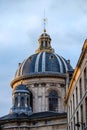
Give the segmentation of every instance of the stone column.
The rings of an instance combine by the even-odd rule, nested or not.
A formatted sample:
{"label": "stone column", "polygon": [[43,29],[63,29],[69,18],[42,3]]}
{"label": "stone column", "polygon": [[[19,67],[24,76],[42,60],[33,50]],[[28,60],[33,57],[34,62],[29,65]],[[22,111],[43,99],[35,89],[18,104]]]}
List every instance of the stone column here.
{"label": "stone column", "polygon": [[20,107],[20,93],[18,96],[18,107]]}
{"label": "stone column", "polygon": [[41,110],[44,111],[45,111],[46,106],[45,97],[45,86],[43,86],[42,89],[42,104],[41,108],[42,106]]}
{"label": "stone column", "polygon": [[25,93],[25,99],[24,97],[25,102],[24,100],[25,104],[25,108],[28,107],[27,102],[27,95]]}
{"label": "stone column", "polygon": [[38,91],[37,87],[34,87],[35,95],[33,96],[35,96],[34,100],[35,100],[34,104],[34,108],[35,112],[38,112],[39,107],[38,109],[39,105],[38,100]]}
{"label": "stone column", "polygon": [[61,99],[61,97],[59,97],[58,100],[58,112],[61,112],[62,110]]}
{"label": "stone column", "polygon": [[46,105],[45,106],[45,110],[48,111],[49,107],[48,109],[49,104],[48,100],[48,96],[45,96],[45,101]]}
{"label": "stone column", "polygon": [[14,106],[15,100],[14,95],[12,95],[12,108]]}
{"label": "stone column", "polygon": [[41,84],[39,84],[38,91],[38,111],[41,112],[42,110],[42,91]]}

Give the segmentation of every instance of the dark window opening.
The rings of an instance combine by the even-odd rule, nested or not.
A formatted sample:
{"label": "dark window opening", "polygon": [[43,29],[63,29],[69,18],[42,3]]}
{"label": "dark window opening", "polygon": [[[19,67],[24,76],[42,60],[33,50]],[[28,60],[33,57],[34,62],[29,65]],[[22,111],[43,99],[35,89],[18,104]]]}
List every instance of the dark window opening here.
{"label": "dark window opening", "polygon": [[82,81],[81,77],[79,81],[80,93],[80,100],[82,97]]}
{"label": "dark window opening", "polygon": [[43,46],[43,41],[41,41],[41,49]]}
{"label": "dark window opening", "polygon": [[86,91],[86,67],[84,70],[84,87]]}
{"label": "dark window opening", "polygon": [[58,95],[56,91],[54,90],[50,92],[49,95],[49,111],[58,111]]}
{"label": "dark window opening", "polygon": [[86,96],[85,103],[85,109],[86,117],[85,115],[86,119],[86,126],[87,124],[87,98]]}
{"label": "dark window opening", "polygon": [[34,86],[37,87],[38,87],[38,83],[35,83]]}
{"label": "dark window opening", "polygon": [[[79,121],[79,115],[77,110],[77,124]],[[77,130],[79,130],[79,127],[77,127]]]}
{"label": "dark window opening", "polygon": [[[81,122],[83,122],[83,107],[82,104],[80,110],[81,108]],[[82,129],[83,130],[83,125],[82,126],[81,125]]]}
{"label": "dark window opening", "polygon": [[15,100],[15,107],[19,106],[18,105],[18,97],[16,97]]}
{"label": "dark window opening", "polygon": [[23,107],[24,107],[24,97],[21,97],[21,102],[20,106]]}
{"label": "dark window opening", "polygon": [[41,86],[44,86],[42,87],[46,86],[46,83],[41,83]]}
{"label": "dark window opening", "polygon": [[75,116],[74,119],[74,130],[76,130],[75,121]]}
{"label": "dark window opening", "polygon": [[76,105],[78,105],[78,87],[76,87]]}
{"label": "dark window opening", "polygon": [[33,95],[30,91],[30,106],[33,112]]}
{"label": "dark window opening", "polygon": [[45,45],[47,48],[47,41],[45,41]]}
{"label": "dark window opening", "polygon": [[27,98],[27,105],[29,108],[29,98]]}
{"label": "dark window opening", "polygon": [[52,55],[51,54],[50,59],[54,59],[54,56]]}

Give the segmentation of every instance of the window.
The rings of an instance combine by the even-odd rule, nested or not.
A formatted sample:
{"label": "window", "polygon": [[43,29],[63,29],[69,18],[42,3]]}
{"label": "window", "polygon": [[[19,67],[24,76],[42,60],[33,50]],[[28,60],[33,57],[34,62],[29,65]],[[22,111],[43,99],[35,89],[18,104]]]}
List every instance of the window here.
{"label": "window", "polygon": [[86,91],[86,67],[84,70],[84,88]]}
{"label": "window", "polygon": [[82,81],[80,77],[79,83],[80,93],[80,100],[82,97]]}
{"label": "window", "polygon": [[[80,110],[81,108],[81,121],[83,124],[83,107],[82,104]],[[82,130],[83,130],[83,125],[80,126],[82,126]]]}
{"label": "window", "polygon": [[30,103],[29,105],[29,98],[27,96],[27,105],[29,108]]}
{"label": "window", "polygon": [[46,86],[46,83],[41,83],[41,86],[44,87]]}
{"label": "window", "polygon": [[18,105],[18,97],[15,97],[15,107],[19,106]]}
{"label": "window", "polygon": [[[77,110],[77,122],[76,123],[80,122],[79,121],[79,115]],[[77,127],[77,130],[79,130],[79,127]]]}
{"label": "window", "polygon": [[70,124],[68,127],[68,130],[70,130]]}
{"label": "window", "polygon": [[75,116],[74,118],[74,125],[73,123],[74,127],[74,130],[76,130],[75,121]]}
{"label": "window", "polygon": [[76,86],[76,107],[78,104],[78,88]]}
{"label": "window", "polygon": [[54,90],[50,92],[49,95],[49,110],[52,111],[58,111],[58,95],[56,91]]}
{"label": "window", "polygon": [[35,87],[39,87],[37,86],[40,84],[36,83],[34,85]]}
{"label": "window", "polygon": [[73,123],[71,121],[71,130],[73,130]]}
{"label": "window", "polygon": [[24,107],[24,97],[21,97],[21,102],[20,106],[23,107]]}
{"label": "window", "polygon": [[45,41],[45,47],[47,47],[47,41]]}
{"label": "window", "polygon": [[75,109],[75,104],[74,93],[73,95],[73,113]]}
{"label": "window", "polygon": [[86,117],[85,115],[86,119],[86,126],[87,124],[87,97],[85,100],[85,111]]}
{"label": "window", "polygon": [[30,106],[33,112],[33,95],[30,91]]}
{"label": "window", "polygon": [[54,59],[54,55],[51,55],[50,58],[51,60]]}
{"label": "window", "polygon": [[41,49],[43,46],[43,41],[41,41]]}

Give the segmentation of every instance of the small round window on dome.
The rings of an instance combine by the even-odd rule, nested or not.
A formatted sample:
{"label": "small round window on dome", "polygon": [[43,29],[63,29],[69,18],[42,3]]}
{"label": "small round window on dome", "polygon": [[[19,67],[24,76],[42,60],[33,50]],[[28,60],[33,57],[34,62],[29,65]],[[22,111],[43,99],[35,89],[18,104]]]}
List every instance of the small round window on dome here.
{"label": "small round window on dome", "polygon": [[54,56],[52,55],[51,54],[50,59],[54,59]]}
{"label": "small round window on dome", "polygon": [[29,57],[29,60],[32,60],[32,57]]}

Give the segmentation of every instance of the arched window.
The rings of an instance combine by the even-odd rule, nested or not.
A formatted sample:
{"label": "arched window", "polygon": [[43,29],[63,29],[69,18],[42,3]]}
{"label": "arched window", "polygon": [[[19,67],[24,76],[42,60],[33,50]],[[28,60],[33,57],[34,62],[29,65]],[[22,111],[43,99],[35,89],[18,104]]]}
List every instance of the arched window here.
{"label": "arched window", "polygon": [[24,97],[21,97],[21,102],[20,106],[23,107],[24,107]]}
{"label": "arched window", "polygon": [[18,97],[15,97],[15,107],[19,106],[18,105]]}
{"label": "arched window", "polygon": [[27,96],[27,105],[29,108],[30,103],[29,105],[29,98]]}
{"label": "arched window", "polygon": [[33,112],[33,95],[30,91],[30,106],[32,109]]}
{"label": "arched window", "polygon": [[56,91],[54,90],[50,92],[49,95],[49,111],[58,111],[58,95]]}

